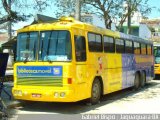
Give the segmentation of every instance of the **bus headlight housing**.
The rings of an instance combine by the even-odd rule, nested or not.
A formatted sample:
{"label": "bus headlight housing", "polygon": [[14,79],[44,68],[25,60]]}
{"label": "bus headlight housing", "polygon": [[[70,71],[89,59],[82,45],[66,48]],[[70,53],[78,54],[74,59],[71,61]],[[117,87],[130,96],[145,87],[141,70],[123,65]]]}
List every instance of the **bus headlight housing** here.
{"label": "bus headlight housing", "polygon": [[56,92],[54,93],[54,97],[58,98],[59,94],[60,93]]}
{"label": "bus headlight housing", "polygon": [[60,97],[65,97],[66,93],[65,92],[61,92],[60,95]]}
{"label": "bus headlight housing", "polygon": [[20,90],[15,90],[14,93],[14,95],[18,96],[22,96],[22,91]]}

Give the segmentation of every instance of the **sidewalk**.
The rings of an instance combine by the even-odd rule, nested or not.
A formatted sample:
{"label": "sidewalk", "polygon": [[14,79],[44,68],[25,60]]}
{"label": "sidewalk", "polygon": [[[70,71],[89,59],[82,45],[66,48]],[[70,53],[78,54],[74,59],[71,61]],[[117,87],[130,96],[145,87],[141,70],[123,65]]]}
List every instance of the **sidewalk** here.
{"label": "sidewalk", "polygon": [[13,82],[13,70],[6,70],[6,74],[5,75],[7,80],[8,81],[4,82],[4,89],[11,95],[11,99],[9,99],[9,97],[2,89],[2,95],[1,93],[2,100],[3,100],[5,105],[6,105],[8,110],[12,109],[20,104],[20,102],[19,102],[13,98],[12,94],[11,90],[12,92]]}
{"label": "sidewalk", "polygon": [[8,109],[12,109],[13,108],[19,104],[19,102],[13,98],[12,94],[11,90],[12,92],[13,82],[12,81],[6,82],[3,84],[5,85],[4,89],[11,95],[11,100],[8,95],[4,93],[6,92],[2,91],[2,99],[7,107]]}

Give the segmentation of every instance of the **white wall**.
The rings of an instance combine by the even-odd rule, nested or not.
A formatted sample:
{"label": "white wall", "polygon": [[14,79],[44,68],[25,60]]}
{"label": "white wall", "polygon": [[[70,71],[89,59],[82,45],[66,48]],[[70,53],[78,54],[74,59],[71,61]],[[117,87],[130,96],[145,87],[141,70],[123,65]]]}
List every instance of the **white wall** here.
{"label": "white wall", "polygon": [[152,35],[150,30],[146,24],[140,24],[139,29],[139,37],[148,39],[151,38],[151,34]]}
{"label": "white wall", "polygon": [[[96,26],[104,28],[107,28],[105,26],[105,22],[103,18],[101,18],[94,14],[87,14],[89,15],[85,14],[87,15],[82,15],[81,17],[81,21],[84,22],[89,23]],[[111,25],[111,30],[116,30],[116,25],[117,24],[113,23]]]}
{"label": "white wall", "polygon": [[93,19],[93,23],[92,24],[99,27],[105,28],[105,23],[103,19],[98,17],[97,15],[92,15]]}

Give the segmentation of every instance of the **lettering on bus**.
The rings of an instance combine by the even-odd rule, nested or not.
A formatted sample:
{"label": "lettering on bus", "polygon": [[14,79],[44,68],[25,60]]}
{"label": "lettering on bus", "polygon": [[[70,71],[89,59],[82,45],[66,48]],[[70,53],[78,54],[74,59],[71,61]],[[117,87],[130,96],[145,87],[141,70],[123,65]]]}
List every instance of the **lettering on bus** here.
{"label": "lettering on bus", "polygon": [[17,69],[17,75],[20,76],[62,76],[62,66],[18,66]]}

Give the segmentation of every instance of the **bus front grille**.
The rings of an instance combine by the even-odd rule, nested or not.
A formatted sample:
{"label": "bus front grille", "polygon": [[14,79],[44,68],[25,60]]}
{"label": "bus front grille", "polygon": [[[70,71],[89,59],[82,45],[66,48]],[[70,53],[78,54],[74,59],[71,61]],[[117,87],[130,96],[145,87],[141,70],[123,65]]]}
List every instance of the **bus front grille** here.
{"label": "bus front grille", "polygon": [[62,78],[60,77],[18,77],[17,80],[17,85],[33,86],[55,86],[62,87],[63,83],[62,85]]}

